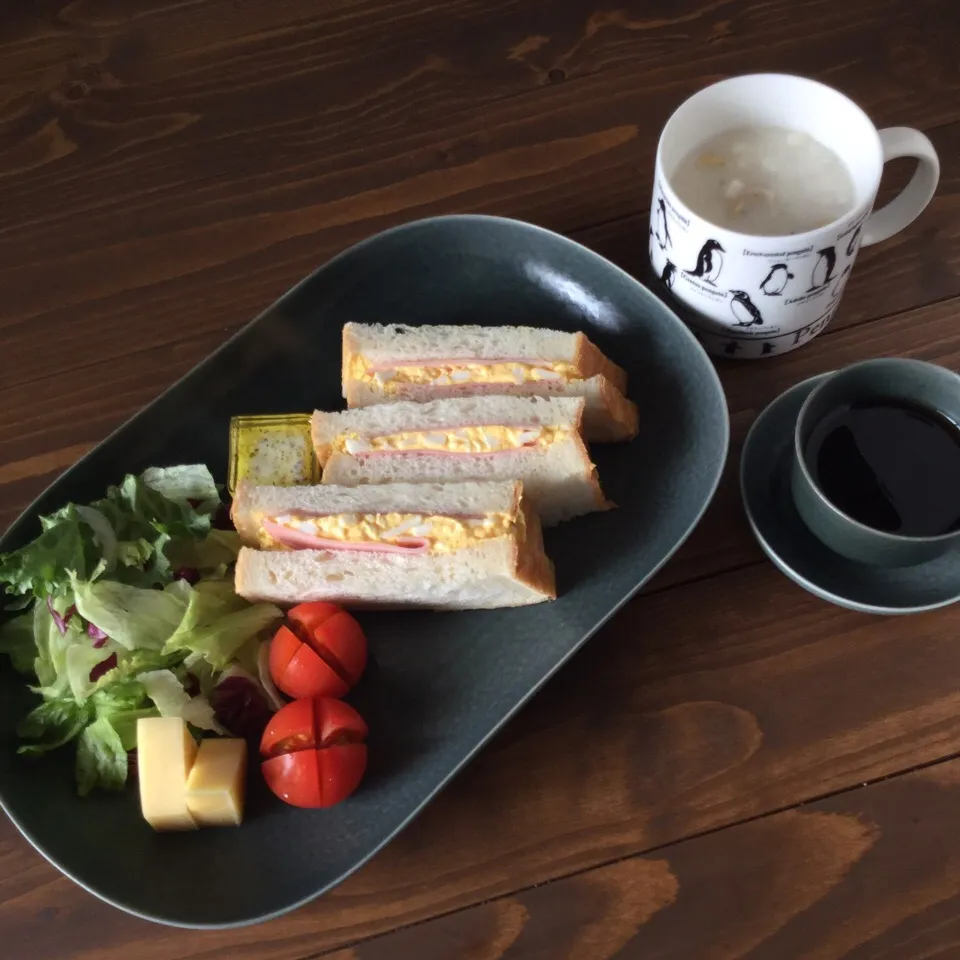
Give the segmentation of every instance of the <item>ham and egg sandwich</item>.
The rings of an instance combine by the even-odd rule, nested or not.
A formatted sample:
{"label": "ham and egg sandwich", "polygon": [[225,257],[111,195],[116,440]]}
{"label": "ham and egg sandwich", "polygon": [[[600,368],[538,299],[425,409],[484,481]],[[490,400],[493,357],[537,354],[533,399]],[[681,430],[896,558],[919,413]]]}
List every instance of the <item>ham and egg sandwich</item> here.
{"label": "ham and egg sandwich", "polygon": [[342,392],[350,408],[403,400],[420,402],[444,398],[494,394],[584,397],[584,435],[590,441],[629,440],[637,434],[637,408],[625,395],[626,372],[603,355],[582,333],[569,333],[529,327],[418,326],[347,323],[342,330]]}
{"label": "ham and egg sandwich", "polygon": [[253,485],[240,481],[230,514],[245,546],[240,550],[235,572],[235,591],[246,599],[288,604],[322,600],[353,606],[396,608],[468,609],[519,606],[556,598],[553,566],[544,553],[539,519],[522,495],[522,484],[517,481],[438,483],[393,483],[348,487],[329,485],[285,487]]}
{"label": "ham and egg sandwich", "polygon": [[333,413],[315,411],[310,428],[324,484],[350,486],[368,483],[521,479],[524,495],[537,510],[543,523],[548,525],[612,506],[602,494],[595,469],[580,434],[585,402],[582,397],[477,396],[417,402],[402,401]]}

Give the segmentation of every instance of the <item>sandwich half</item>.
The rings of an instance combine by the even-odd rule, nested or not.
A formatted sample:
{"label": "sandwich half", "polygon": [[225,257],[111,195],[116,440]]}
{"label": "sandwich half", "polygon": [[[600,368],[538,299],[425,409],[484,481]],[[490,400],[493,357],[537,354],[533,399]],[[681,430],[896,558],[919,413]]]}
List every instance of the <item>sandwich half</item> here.
{"label": "sandwich half", "polygon": [[628,440],[637,434],[637,407],[625,397],[626,372],[603,355],[583,334],[524,327],[370,325],[347,323],[342,330],[342,392],[351,408],[398,400],[423,401],[441,398],[496,394],[584,397],[585,402],[584,429],[587,440],[605,441]]}
{"label": "sandwich half", "polygon": [[536,603],[556,597],[553,566],[544,553],[539,519],[522,498],[522,483],[510,481],[443,484],[390,484],[344,487],[331,485],[286,487],[239,484],[232,508],[232,518],[244,544],[236,563],[235,590],[243,598],[287,604],[321,600],[362,607],[456,609],[509,607]]}
{"label": "sandwich half", "polygon": [[311,427],[314,446],[323,471],[322,482],[347,486],[369,483],[520,479],[525,499],[533,505],[545,526],[612,506],[603,496],[595,469],[580,435],[584,406],[583,397],[476,396],[419,402],[403,401],[334,413],[314,412]]}

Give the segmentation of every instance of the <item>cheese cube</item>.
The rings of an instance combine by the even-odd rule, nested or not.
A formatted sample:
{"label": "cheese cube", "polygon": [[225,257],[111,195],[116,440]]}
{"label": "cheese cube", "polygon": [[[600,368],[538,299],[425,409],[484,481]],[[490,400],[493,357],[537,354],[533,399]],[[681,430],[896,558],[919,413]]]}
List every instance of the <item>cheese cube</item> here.
{"label": "cheese cube", "polygon": [[137,759],[142,816],[157,831],[196,829],[197,825],[188,808],[186,784],[197,753],[197,746],[184,721],[178,717],[140,718],[137,722]]}
{"label": "cheese cube", "polygon": [[187,803],[190,814],[200,826],[216,826],[239,825],[243,817],[245,779],[247,762],[247,743],[241,739],[206,739],[201,742],[195,763],[187,781]]}

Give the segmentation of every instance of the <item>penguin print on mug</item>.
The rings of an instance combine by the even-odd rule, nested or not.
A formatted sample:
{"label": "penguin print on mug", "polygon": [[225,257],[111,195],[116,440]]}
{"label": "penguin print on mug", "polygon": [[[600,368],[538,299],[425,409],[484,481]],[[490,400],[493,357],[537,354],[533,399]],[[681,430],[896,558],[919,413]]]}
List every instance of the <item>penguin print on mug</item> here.
{"label": "penguin print on mug", "polygon": [[819,289],[830,283],[833,278],[833,273],[836,263],[836,254],[834,245],[820,249],[817,253],[817,258],[811,272],[811,283],[808,292]]}
{"label": "penguin print on mug", "polygon": [[653,236],[661,250],[665,251],[672,245],[671,240],[664,199],[660,197],[657,203],[656,218],[656,223],[655,228],[651,228],[653,232]]}
{"label": "penguin print on mug", "polygon": [[695,267],[691,270],[685,270],[684,273],[715,286],[720,275],[723,265],[723,255],[725,251],[722,245],[714,239],[708,239],[700,249]]}
{"label": "penguin print on mug", "polygon": [[860,238],[862,226],[858,225],[852,233],[847,244],[846,251],[846,255],[849,257],[853,257],[857,250],[858,244]]}
{"label": "penguin print on mug", "polygon": [[846,282],[847,277],[851,269],[851,265],[849,262],[843,269],[836,281],[831,292],[831,298],[838,298]]}
{"label": "penguin print on mug", "polygon": [[735,319],[735,327],[746,327],[759,326],[763,324],[763,319],[759,310],[753,302],[747,292],[740,290],[730,290],[731,300],[731,310]]}
{"label": "penguin print on mug", "polygon": [[676,266],[667,258],[660,276],[661,282],[665,284],[668,289],[672,288],[674,284],[676,276]]}
{"label": "penguin print on mug", "polygon": [[777,263],[772,266],[764,279],[760,285],[761,292],[767,296],[781,296],[789,280],[794,279],[794,275],[785,263]]}
{"label": "penguin print on mug", "polygon": [[[649,253],[657,288],[688,309],[682,314],[709,352],[744,359],[778,356],[805,344],[828,325],[851,279],[858,249],[886,239],[909,225],[929,203],[939,178],[939,161],[929,140],[920,132],[903,126],[878,131],[863,110],[842,94],[818,82],[784,74],[755,74],[730,78],[703,89],[678,107],[665,126],[658,145],[651,202]],[[885,161],[905,155],[920,161],[909,185],[890,205],[873,210]]]}

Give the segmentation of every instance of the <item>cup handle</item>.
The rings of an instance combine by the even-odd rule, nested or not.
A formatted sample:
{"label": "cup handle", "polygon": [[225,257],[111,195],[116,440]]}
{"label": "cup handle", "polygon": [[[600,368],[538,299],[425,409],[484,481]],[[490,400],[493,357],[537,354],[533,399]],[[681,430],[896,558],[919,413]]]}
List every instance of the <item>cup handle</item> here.
{"label": "cup handle", "polygon": [[938,156],[932,142],[920,131],[905,127],[891,127],[879,131],[884,163],[895,158],[914,157],[919,161],[913,176],[903,191],[881,209],[872,213],[865,222],[862,237],[862,245],[867,246],[887,239],[907,226],[924,210],[933,196],[939,180],[940,166]]}

